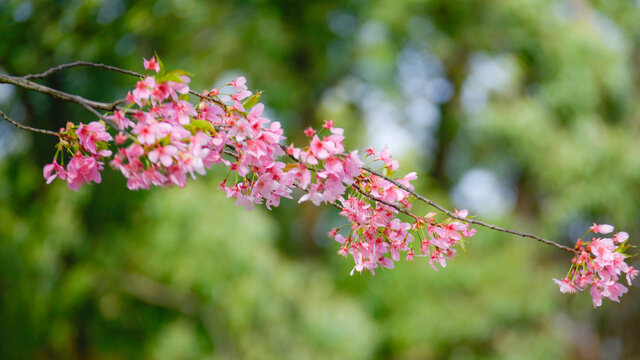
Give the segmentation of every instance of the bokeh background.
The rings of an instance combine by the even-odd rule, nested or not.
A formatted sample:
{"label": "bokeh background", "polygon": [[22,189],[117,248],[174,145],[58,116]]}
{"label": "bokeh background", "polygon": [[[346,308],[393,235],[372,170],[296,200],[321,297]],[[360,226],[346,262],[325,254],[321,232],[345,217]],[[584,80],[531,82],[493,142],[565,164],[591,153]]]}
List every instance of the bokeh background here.
{"label": "bokeh background", "polygon": [[[640,107],[640,7],[636,1],[543,0],[233,1],[160,0],[26,1],[0,0],[0,71],[15,75],[39,72],[58,64],[82,59],[142,71],[141,59],[157,52],[168,67],[193,72],[192,88],[199,90],[222,84],[242,73],[252,89],[261,89],[269,117],[281,121],[290,139],[301,141],[303,128],[330,119],[346,129],[349,147],[361,149],[388,145],[405,172],[418,171],[420,192],[450,207],[468,208],[484,220],[538,234],[570,246],[593,221],[615,224],[636,239],[640,231]],[[52,160],[54,138],[19,131],[4,121],[0,126],[0,359],[627,359],[640,358],[640,291],[634,285],[618,305],[607,300],[594,311],[589,294],[562,295],[551,279],[564,276],[569,266],[569,254],[533,241],[481,229],[460,256],[437,273],[423,260],[398,264],[395,270],[349,276],[352,260],[340,257],[325,232],[342,221],[334,209],[286,201],[272,212],[260,207],[249,213],[216,191],[224,170],[216,170],[181,189],[130,192],[119,174],[106,170],[103,183],[72,192],[62,183],[45,186],[41,167]],[[78,106],[0,84],[0,108],[22,123],[54,130],[68,122],[93,121],[92,116]],[[55,74],[41,83],[96,100],[111,101],[123,97],[136,79],[97,69],[76,68]]]}

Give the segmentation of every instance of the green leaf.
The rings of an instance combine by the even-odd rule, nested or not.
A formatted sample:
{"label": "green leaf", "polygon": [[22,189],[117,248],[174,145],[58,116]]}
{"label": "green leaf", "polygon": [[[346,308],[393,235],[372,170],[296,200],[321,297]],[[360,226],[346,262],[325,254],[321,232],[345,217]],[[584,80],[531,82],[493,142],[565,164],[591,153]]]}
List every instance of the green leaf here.
{"label": "green leaf", "polygon": [[163,83],[169,81],[184,83],[183,79],[180,77],[185,75],[187,76],[191,76],[193,75],[183,70],[174,70],[162,75],[157,78],[158,82]]}
{"label": "green leaf", "polygon": [[257,104],[261,96],[262,92],[263,91],[260,91],[246,99],[243,103],[243,107],[247,110],[248,110]]}
{"label": "green leaf", "polygon": [[201,130],[202,131],[211,133],[215,133],[215,129],[211,123],[205,120],[192,120],[190,124],[194,127]]}

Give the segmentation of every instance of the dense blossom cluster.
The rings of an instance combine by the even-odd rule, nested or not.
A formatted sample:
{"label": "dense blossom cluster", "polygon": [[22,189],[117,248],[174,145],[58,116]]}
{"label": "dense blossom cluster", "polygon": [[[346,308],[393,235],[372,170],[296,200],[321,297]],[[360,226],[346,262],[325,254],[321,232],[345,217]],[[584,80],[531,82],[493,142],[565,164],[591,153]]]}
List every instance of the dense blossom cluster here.
{"label": "dense blossom cluster", "polygon": [[[57,147],[57,151],[52,163],[44,166],[43,173],[47,183],[51,183],[54,179],[59,178],[67,181],[69,188],[76,191],[85,183],[95,182],[100,184],[101,180],[101,172],[103,169],[103,159],[112,155],[112,151],[107,149],[108,143],[113,140],[112,136],[107,132],[103,122],[94,121],[88,124],[83,124],[75,125],[71,123],[67,123],[66,128],[60,129],[59,133],[61,140]],[[71,157],[65,169],[64,164],[65,159],[64,154],[66,151]],[[62,158],[59,164],[57,158]]]}
{"label": "dense blossom cluster", "polygon": [[[629,256],[624,253],[629,246],[628,241],[629,235],[625,232],[619,232],[608,238],[595,237],[588,244],[583,241],[584,237],[578,240],[575,246],[576,254],[572,261],[572,265],[567,276],[561,280],[553,279],[560,287],[562,293],[573,293],[584,290],[590,286],[590,293],[592,297],[594,307],[601,306],[603,298],[608,298],[613,301],[619,302],[619,298],[629,290],[617,281],[624,275],[627,285],[631,286],[632,280],[638,276],[639,271],[624,261]],[[606,224],[594,224],[587,233],[602,234],[609,234],[613,232],[613,226]]]}
{"label": "dense blossom cluster", "polygon": [[[369,148],[363,153],[368,164],[378,164],[385,177],[366,169],[357,151],[345,151],[343,129],[336,127],[330,119],[317,131],[311,127],[304,131],[308,141],[304,146],[283,145],[285,138],[280,124],[263,117],[264,105],[259,103],[260,93],[254,94],[248,90],[244,77],[200,94],[190,91],[188,73],[179,70],[166,73],[155,57],[144,61],[144,68],[157,74],[143,77],[126,97],[127,105],[106,116],[102,120],[76,126],[70,123],[59,132],[60,140],[53,162],[44,167],[43,174],[48,184],[56,178],[66,180],[70,189],[77,190],[85,183],[100,182],[105,160],[124,175],[130,190],[148,189],[152,186],[185,186],[188,176],[203,175],[214,163],[226,166],[230,172],[219,185],[228,197],[250,210],[257,204],[263,204],[268,208],[278,206],[281,198],[291,198],[295,188],[303,192],[298,202],[308,201],[316,205],[329,203],[341,209],[340,213],[350,223],[330,231],[329,235],[341,244],[339,254],[353,257],[355,265],[351,273],[382,268],[392,269],[403,253],[405,260],[424,257],[435,270],[454,257],[459,246],[476,233],[465,220],[468,215],[466,210],[457,211],[441,221],[436,221],[437,214],[431,213],[421,218],[410,213],[415,172],[400,178],[393,176],[399,167],[387,148],[379,152]],[[563,292],[574,292],[590,285],[595,305],[599,305],[603,296],[616,301],[627,289],[616,280],[624,272],[629,283],[639,272],[624,263],[627,233],[618,233],[611,239],[595,239],[586,247],[580,242],[576,247],[577,255],[568,276],[559,283]],[[606,233],[612,231],[606,224],[592,227],[594,233]],[[189,94],[196,94],[200,101],[194,105],[189,100]],[[106,130],[105,121],[114,129],[114,137]],[[65,168],[65,157],[70,158]]]}
{"label": "dense blossom cluster", "polygon": [[[352,195],[340,200],[342,207],[341,215],[348,219],[350,226],[346,237],[339,233],[340,228],[335,228],[330,231],[329,235],[342,245],[338,253],[344,256],[351,254],[356,262],[352,272],[357,271],[368,270],[372,272],[380,266],[392,269],[395,261],[400,261],[400,253],[405,253],[405,260],[413,260],[414,256],[428,258],[429,264],[437,271],[436,263],[445,268],[446,261],[453,258],[456,253],[455,247],[462,244],[463,239],[473,236],[475,229],[469,229],[468,224],[458,220],[450,219],[437,223],[431,213],[425,218],[415,217],[413,223],[404,222],[397,217],[398,209],[410,210],[409,193],[398,188],[389,181],[371,174],[362,174],[356,180],[357,189],[382,202],[372,201]],[[366,154],[376,156],[374,160],[382,160],[387,170],[397,168],[397,162],[391,159],[386,150],[378,154],[368,149]],[[410,181],[418,178],[414,172],[396,181],[413,191]],[[413,247],[415,237],[420,238],[418,255]],[[464,210],[454,213],[463,219],[469,214]],[[428,236],[424,235],[425,229]]]}

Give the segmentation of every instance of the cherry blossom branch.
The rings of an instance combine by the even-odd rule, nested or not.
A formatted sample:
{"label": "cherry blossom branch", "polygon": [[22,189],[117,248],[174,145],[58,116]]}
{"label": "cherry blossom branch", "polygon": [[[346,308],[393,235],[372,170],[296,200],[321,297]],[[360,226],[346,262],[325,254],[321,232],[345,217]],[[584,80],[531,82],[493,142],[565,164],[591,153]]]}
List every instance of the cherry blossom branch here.
{"label": "cherry blossom branch", "polygon": [[[342,245],[337,254],[344,256],[352,255],[356,266],[350,272],[368,270],[373,274],[375,269],[381,267],[392,269],[403,251],[409,261],[416,256],[427,257],[430,266],[437,270],[436,263],[445,268],[447,261],[456,256],[456,247],[476,232],[469,223],[539,241],[574,254],[569,275],[562,280],[554,280],[563,292],[581,291],[590,286],[595,308],[601,305],[602,296],[617,301],[628,289],[618,282],[620,273],[624,273],[629,286],[639,272],[625,263],[628,234],[620,231],[611,238],[594,238],[588,246],[580,239],[573,249],[538,236],[501,227],[478,220],[467,218],[467,210],[452,212],[413,190],[408,181],[416,179],[415,172],[397,180],[364,166],[356,151],[344,152],[343,129],[335,128],[332,121],[326,121],[321,127],[330,131],[332,135],[320,137],[312,127],[305,130],[310,145],[300,148],[282,145],[283,131],[280,124],[261,117],[264,107],[259,101],[260,93],[252,94],[245,85],[246,79],[242,76],[225,85],[233,88],[220,94],[220,87],[200,94],[188,88],[189,74],[180,70],[166,73],[155,57],[144,61],[145,69],[155,71],[157,75],[142,76],[137,73],[101,64],[79,62],[59,66],[28,78],[40,78],[60,70],[77,66],[87,66],[111,70],[141,78],[135,89],[127,95],[127,109],[117,109],[118,102],[107,104],[95,102],[34,83],[24,78],[0,76],[0,81],[47,93],[55,97],[78,103],[120,131],[114,140],[119,146],[130,140],[129,146],[122,146],[110,161],[112,167],[121,171],[127,179],[127,187],[132,190],[147,189],[151,186],[185,186],[187,175],[204,174],[210,165],[223,163],[236,175],[229,185],[226,178],[220,185],[227,195],[249,210],[256,204],[265,204],[267,208],[278,206],[282,197],[290,198],[293,187],[305,192],[298,202],[310,201],[317,206],[324,202],[337,207],[351,225],[346,231],[343,226],[332,229],[328,235]],[[51,164],[44,165],[43,174],[48,184],[57,177],[67,181],[69,189],[78,190],[84,183],[101,182],[102,163],[113,154],[107,147],[112,138],[102,121],[76,125],[69,122],[63,136],[68,136],[70,141],[59,143],[74,154],[65,170],[57,161],[57,153]],[[450,216],[445,221],[437,222],[429,215],[419,217],[409,212],[410,195]],[[379,153],[368,148],[366,154],[384,162],[387,169],[397,170],[397,161],[391,159],[388,148]],[[613,226],[593,224],[589,232],[606,234],[613,231]],[[195,106],[177,94],[195,94],[201,101]],[[298,164],[291,167],[278,160],[283,151]],[[414,219],[413,224],[402,221],[389,207]],[[98,110],[113,111],[113,115],[103,116]],[[222,158],[223,153],[236,160],[231,162]],[[419,240],[419,250],[412,245],[415,239]],[[135,136],[124,132],[131,127]],[[349,186],[362,196],[354,195]],[[385,206],[373,206],[372,202]]]}
{"label": "cherry blossom branch", "polygon": [[533,234],[521,232],[505,228],[470,218],[464,218],[459,216],[440,205],[398,182],[383,174],[381,174],[367,167],[362,167],[363,170],[388,181],[395,185],[397,187],[411,194],[421,201],[441,211],[450,217],[488,228],[496,231],[508,233],[522,237],[534,239],[541,242],[575,254],[576,250],[572,248],[562,245],[552,241]]}
{"label": "cherry blossom branch", "polygon": [[[77,95],[69,94],[28,80],[42,78],[62,70],[75,67],[84,66],[109,70],[140,78],[145,75],[135,72],[104,64],[81,61],[72,63],[62,64],[38,74],[29,74],[22,77],[17,77],[0,74],[0,82],[8,83],[31,90],[43,93],[62,100],[78,103],[101,119],[113,125],[114,124],[95,109],[113,111],[122,100],[111,103],[105,103],[89,100]],[[459,216],[440,205],[394,180],[367,167],[363,167],[362,169],[391,183],[414,196],[421,201],[441,211],[450,217],[488,228],[493,230],[533,239],[538,241],[572,253],[577,251],[574,249],[536,235],[513,230],[470,218],[463,218]],[[406,215],[417,218],[417,216],[399,207],[372,196],[364,191],[354,184],[354,188],[360,193],[374,201],[389,206]],[[189,93],[204,99],[221,103],[216,99],[189,89]],[[47,130],[37,131],[42,132]]]}
{"label": "cherry blossom branch", "polygon": [[19,123],[12,119],[7,115],[4,112],[0,111],[0,116],[5,120],[20,129],[48,135],[56,136],[57,137],[61,137],[58,133],[48,130],[36,128],[24,125]]}
{"label": "cherry blossom branch", "polygon": [[[604,296],[616,302],[628,289],[618,282],[624,273],[628,286],[640,272],[626,263],[629,235],[620,231],[611,238],[594,237],[588,245],[583,237],[571,248],[533,234],[516,231],[467,217],[466,209],[452,212],[415,191],[409,182],[418,178],[413,172],[397,180],[364,165],[357,151],[345,152],[343,131],[328,120],[321,127],[332,133],[325,137],[310,127],[304,131],[309,140],[308,147],[282,146],[283,130],[280,124],[263,117],[264,105],[259,103],[260,93],[252,94],[245,85],[247,79],[242,76],[227,84],[222,93],[218,87],[200,94],[188,88],[189,74],[180,70],[165,73],[156,57],[144,61],[145,69],[155,71],[158,75],[144,75],[102,64],[79,62],[57,66],[42,73],[19,77],[0,75],[1,81],[79,104],[104,121],[77,125],[70,123],[57,135],[65,140],[58,143],[58,150],[67,149],[72,156],[65,168],[65,155],[55,155],[52,163],[44,166],[43,175],[48,184],[57,178],[67,182],[69,189],[76,191],[85,183],[101,182],[100,172],[106,161],[125,176],[129,190],[148,189],[152,186],[186,186],[187,175],[204,174],[212,164],[224,164],[235,175],[228,185],[226,177],[219,187],[238,204],[251,210],[255,204],[265,204],[267,208],[278,206],[281,198],[291,198],[292,189],[298,188],[305,192],[298,202],[310,201],[317,206],[326,202],[340,210],[340,215],[348,219],[350,227],[340,226],[329,231],[329,236],[342,245],[337,254],[344,256],[352,255],[356,266],[350,272],[368,270],[373,274],[380,267],[392,269],[403,253],[409,261],[416,256],[425,257],[434,270],[456,256],[456,247],[475,234],[470,224],[535,240],[575,254],[569,274],[562,280],[554,280],[563,292],[578,292],[590,287],[595,307],[600,306]],[[127,95],[125,108],[118,108],[122,100],[110,104],[92,101],[29,81],[75,66],[87,66],[114,71],[139,78],[134,90]],[[450,217],[438,223],[430,214],[420,217],[408,211],[414,198],[437,209]],[[387,149],[379,153],[369,148],[365,156],[384,162],[387,170],[395,171],[398,165]],[[606,234],[613,232],[614,226],[594,224],[587,233]],[[114,137],[105,129],[105,122],[119,131],[115,139],[117,153],[108,148]],[[179,96],[192,93],[201,99],[196,106]],[[5,120],[23,129],[34,130],[16,123],[0,112]],[[280,160],[285,153],[296,164],[286,164]],[[398,217],[400,213],[413,218],[412,224]],[[114,112],[105,117],[99,110]],[[225,160],[222,155],[233,157],[233,161]],[[194,313],[188,306],[181,311]],[[147,294],[137,294],[150,300]]]}
{"label": "cherry blossom branch", "polygon": [[[442,206],[427,198],[393,179],[374,170],[364,165],[361,169],[390,182],[397,187],[411,194],[421,201],[441,211],[450,217],[456,219],[488,228],[496,231],[508,233],[522,237],[534,239],[541,242],[575,254],[576,250],[536,235],[509,229],[470,218],[464,218],[459,216]],[[395,205],[375,197],[364,191],[357,184],[351,184],[360,194],[374,201],[385,205],[391,207],[404,214],[412,217],[417,220],[419,217],[412,213]],[[288,156],[295,161],[299,163],[299,160],[292,156]],[[287,147],[281,144],[281,148],[286,151]]]}

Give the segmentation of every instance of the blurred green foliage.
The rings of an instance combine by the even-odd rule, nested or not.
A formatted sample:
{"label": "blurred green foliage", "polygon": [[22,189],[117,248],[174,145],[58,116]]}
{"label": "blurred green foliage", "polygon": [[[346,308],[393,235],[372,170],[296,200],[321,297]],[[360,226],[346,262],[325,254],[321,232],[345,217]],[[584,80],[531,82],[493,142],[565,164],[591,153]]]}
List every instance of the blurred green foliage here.
{"label": "blurred green foliage", "polygon": [[[633,234],[640,234],[638,186],[640,178],[638,85],[640,50],[640,8],[632,1],[496,0],[299,1],[271,0],[211,2],[190,0],[0,1],[0,71],[15,75],[44,71],[50,66],[81,59],[141,71],[141,59],[157,52],[168,66],[193,72],[192,88],[199,90],[221,84],[239,73],[248,76],[250,87],[261,90],[271,118],[281,121],[291,140],[301,139],[301,130],[328,117],[346,129],[349,145],[359,149],[388,140],[404,171],[419,171],[419,191],[449,206],[465,206],[498,223],[534,232],[570,245],[592,221],[611,222]],[[17,131],[5,122],[0,127],[0,357],[8,359],[152,358],[157,359],[239,358],[260,359],[317,359],[630,358],[638,353],[639,293],[634,286],[619,304],[608,303],[594,312],[588,294],[561,296],[551,278],[565,275],[569,256],[537,243],[481,229],[458,258],[436,273],[421,259],[375,274],[349,276],[351,260],[335,256],[336,246],[327,240],[326,231],[341,221],[334,210],[286,202],[272,213],[260,208],[248,213],[223,197],[215,188],[224,174],[215,172],[180,189],[129,192],[120,176],[106,170],[103,183],[71,192],[63,184],[45,185],[40,170],[53,156],[53,139]],[[92,116],[79,107],[0,84],[0,108],[18,120],[39,128],[56,129],[68,121],[90,121]],[[55,74],[42,83],[103,102],[122,98],[135,79],[101,70],[78,68]],[[491,212],[471,200],[479,193],[503,199],[501,211]],[[491,191],[469,175],[479,169],[500,179],[501,188]]]}

